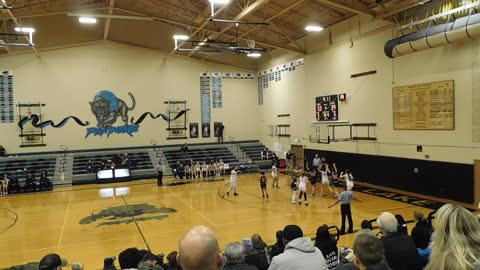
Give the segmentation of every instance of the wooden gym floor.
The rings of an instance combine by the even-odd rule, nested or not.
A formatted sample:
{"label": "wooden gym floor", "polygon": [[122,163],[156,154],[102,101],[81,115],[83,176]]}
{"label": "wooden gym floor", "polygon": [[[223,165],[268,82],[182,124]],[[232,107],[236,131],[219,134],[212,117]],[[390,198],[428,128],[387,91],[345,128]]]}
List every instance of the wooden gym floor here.
{"label": "wooden gym floor", "polygon": [[[64,188],[58,188],[51,192],[9,196],[0,198],[0,269],[30,262],[38,262],[43,255],[54,252],[59,254],[71,264],[76,261],[82,262],[87,269],[102,269],[104,256],[117,256],[123,250],[130,247],[142,249],[150,248],[154,253],[167,253],[178,248],[178,241],[184,233],[194,226],[203,224],[209,226],[216,234],[222,250],[228,242],[238,241],[258,232],[269,245],[275,243],[275,232],[288,224],[298,224],[307,236],[314,237],[317,227],[323,224],[340,226],[339,204],[331,209],[326,208],[336,200],[329,196],[313,198],[309,196],[309,206],[291,204],[290,178],[281,174],[279,190],[271,188],[271,177],[268,185],[269,200],[262,199],[258,181],[258,174],[239,175],[238,197],[224,196],[228,185],[228,177],[212,177],[218,181],[157,187],[155,180],[136,181],[124,183],[79,186]],[[355,230],[359,229],[360,222],[365,219],[374,219],[383,211],[402,214],[406,220],[411,220],[413,211],[420,210],[427,214],[433,210],[400,201],[393,200],[365,193],[354,192],[363,203],[353,202],[352,207]],[[340,237],[339,246],[352,246],[354,234]]]}

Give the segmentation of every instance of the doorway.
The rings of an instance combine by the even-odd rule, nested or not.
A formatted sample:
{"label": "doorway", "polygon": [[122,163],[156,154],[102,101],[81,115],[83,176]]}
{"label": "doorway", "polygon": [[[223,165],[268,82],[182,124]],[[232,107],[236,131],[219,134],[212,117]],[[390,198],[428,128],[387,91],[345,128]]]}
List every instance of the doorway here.
{"label": "doorway", "polygon": [[303,168],[304,166],[304,149],[302,145],[291,145],[291,149],[293,154],[294,154],[294,166],[298,166],[299,168]]}

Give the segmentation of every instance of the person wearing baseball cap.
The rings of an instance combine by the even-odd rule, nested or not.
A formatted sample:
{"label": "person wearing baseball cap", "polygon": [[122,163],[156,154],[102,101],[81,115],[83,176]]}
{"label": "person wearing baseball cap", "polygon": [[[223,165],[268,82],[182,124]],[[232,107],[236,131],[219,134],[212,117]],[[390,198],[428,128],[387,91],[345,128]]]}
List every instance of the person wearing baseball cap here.
{"label": "person wearing baseball cap", "polygon": [[328,270],[327,265],[324,257],[320,250],[317,248],[309,238],[303,237],[303,233],[300,227],[296,225],[287,225],[283,231],[283,240],[285,244],[285,249],[283,253],[273,258],[269,268],[269,270],[295,270],[299,269],[306,270]]}

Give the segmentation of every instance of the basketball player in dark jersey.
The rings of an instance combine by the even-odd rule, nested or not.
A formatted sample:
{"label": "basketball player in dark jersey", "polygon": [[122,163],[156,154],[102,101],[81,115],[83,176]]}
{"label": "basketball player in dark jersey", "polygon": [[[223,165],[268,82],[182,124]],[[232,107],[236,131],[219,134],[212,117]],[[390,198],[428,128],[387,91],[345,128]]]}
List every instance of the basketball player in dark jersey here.
{"label": "basketball player in dark jersey", "polygon": [[267,199],[270,197],[269,196],[267,192],[267,179],[264,172],[261,172],[260,181],[260,185],[262,192],[262,196],[264,199],[266,195]]}

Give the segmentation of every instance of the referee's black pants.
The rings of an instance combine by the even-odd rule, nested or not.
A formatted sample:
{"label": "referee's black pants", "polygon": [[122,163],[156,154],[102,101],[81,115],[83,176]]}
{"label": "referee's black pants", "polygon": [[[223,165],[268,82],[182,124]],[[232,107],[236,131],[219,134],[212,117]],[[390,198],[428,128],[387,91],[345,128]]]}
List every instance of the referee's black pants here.
{"label": "referee's black pants", "polygon": [[352,217],[350,204],[342,204],[341,207],[341,211],[342,223],[340,231],[341,233],[345,233],[345,219],[348,218],[349,227],[348,232],[351,233],[353,232],[353,221]]}
{"label": "referee's black pants", "polygon": [[158,175],[157,176],[157,185],[159,186],[163,185],[163,171],[157,171]]}

